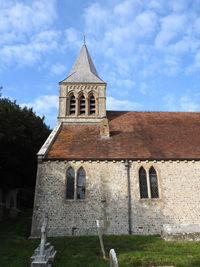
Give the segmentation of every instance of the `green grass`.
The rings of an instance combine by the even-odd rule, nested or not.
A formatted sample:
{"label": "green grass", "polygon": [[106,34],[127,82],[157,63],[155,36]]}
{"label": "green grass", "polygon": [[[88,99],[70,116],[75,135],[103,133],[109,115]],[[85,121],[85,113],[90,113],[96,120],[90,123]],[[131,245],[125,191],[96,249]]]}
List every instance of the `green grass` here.
{"label": "green grass", "polygon": [[[132,236],[122,235],[120,236],[104,236],[103,238],[106,251],[108,258],[108,253],[109,249],[114,248],[118,256],[120,267],[127,266],[155,266],[172,265],[178,267],[200,267],[200,242],[166,242],[162,240],[157,236],[140,236],[134,235]],[[29,261],[30,257],[33,253],[34,249],[38,246],[39,240],[29,240],[29,238],[31,217],[30,212],[22,215],[16,219],[0,221],[0,267],[28,267],[30,263]],[[102,259],[101,255],[99,242],[97,236],[82,236],[83,237],[48,238],[58,252],[53,267],[69,267],[73,266],[80,267],[110,266],[108,259]]]}

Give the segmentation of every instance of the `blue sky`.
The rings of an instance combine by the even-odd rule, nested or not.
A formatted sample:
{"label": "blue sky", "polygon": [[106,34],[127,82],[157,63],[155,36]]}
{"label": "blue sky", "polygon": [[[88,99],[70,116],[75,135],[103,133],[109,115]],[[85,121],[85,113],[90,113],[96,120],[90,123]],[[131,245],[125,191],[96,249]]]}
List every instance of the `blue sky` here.
{"label": "blue sky", "polygon": [[119,0],[96,1],[85,0],[0,0],[0,86],[3,86],[3,95],[17,101],[17,104],[30,106],[40,116],[45,115],[47,124],[53,127],[56,123],[59,89],[58,82],[66,77],[83,44],[83,37],[85,33],[87,46],[100,76],[107,84],[107,110],[147,110],[180,111],[200,111],[200,0]]}

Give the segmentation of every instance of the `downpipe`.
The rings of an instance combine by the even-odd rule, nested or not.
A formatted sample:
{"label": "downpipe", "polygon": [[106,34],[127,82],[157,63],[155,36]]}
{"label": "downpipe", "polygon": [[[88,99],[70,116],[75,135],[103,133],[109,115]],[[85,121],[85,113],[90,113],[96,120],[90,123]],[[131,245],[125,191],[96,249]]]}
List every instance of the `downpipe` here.
{"label": "downpipe", "polygon": [[127,183],[128,199],[128,221],[129,233],[131,236],[132,232],[132,209],[131,205],[132,207],[131,193],[131,189],[130,174],[130,164],[127,159],[126,161],[125,159],[125,168],[127,172]]}

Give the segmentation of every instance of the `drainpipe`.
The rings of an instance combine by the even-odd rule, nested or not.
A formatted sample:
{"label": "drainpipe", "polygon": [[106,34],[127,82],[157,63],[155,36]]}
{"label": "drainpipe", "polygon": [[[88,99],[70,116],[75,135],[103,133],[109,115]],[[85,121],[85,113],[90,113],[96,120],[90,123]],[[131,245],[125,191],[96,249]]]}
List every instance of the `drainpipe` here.
{"label": "drainpipe", "polygon": [[128,161],[129,160],[125,160],[125,167],[127,171],[127,185],[128,189],[127,187],[128,193],[128,222],[129,230],[129,234],[132,234],[132,215],[131,200],[131,192],[130,177],[130,165]]}

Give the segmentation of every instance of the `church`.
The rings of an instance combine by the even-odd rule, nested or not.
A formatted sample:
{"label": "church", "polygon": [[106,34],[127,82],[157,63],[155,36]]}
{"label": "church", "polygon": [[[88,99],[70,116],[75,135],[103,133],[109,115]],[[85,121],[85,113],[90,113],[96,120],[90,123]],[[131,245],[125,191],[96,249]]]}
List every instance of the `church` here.
{"label": "church", "polygon": [[108,234],[160,234],[164,224],[178,225],[183,224],[188,225],[200,223],[200,113],[194,112],[106,111],[106,84],[99,76],[87,48],[84,44],[68,76],[60,83],[59,108],[57,124],[52,132],[38,153],[38,167],[32,223],[31,236],[40,236],[40,229],[45,216],[48,216],[48,236],[86,235],[96,234],[96,220],[100,221],[103,233]]}

